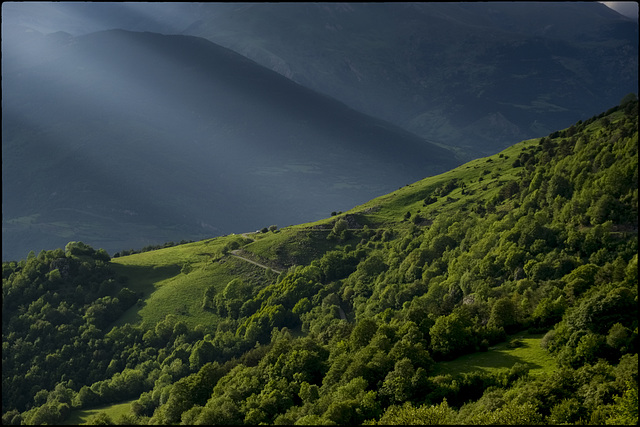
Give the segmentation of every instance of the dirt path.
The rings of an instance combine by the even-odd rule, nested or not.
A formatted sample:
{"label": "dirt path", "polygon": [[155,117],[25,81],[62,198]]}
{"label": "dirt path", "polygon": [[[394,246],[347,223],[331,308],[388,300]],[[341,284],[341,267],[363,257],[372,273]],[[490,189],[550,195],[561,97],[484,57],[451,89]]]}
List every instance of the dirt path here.
{"label": "dirt path", "polygon": [[[234,250],[230,252],[230,254],[235,257],[258,266],[265,269],[270,269],[275,272],[275,273],[280,274],[283,272],[270,267],[247,258],[240,255],[239,254],[239,250]],[[346,314],[345,313],[341,306],[338,306],[339,314],[341,319],[346,320],[347,320]]]}
{"label": "dirt path", "polygon": [[244,257],[238,254],[239,252],[238,250],[234,250],[230,252],[231,255],[235,257],[258,266],[265,269],[270,269],[275,272],[275,273],[280,274],[283,272],[265,265]]}

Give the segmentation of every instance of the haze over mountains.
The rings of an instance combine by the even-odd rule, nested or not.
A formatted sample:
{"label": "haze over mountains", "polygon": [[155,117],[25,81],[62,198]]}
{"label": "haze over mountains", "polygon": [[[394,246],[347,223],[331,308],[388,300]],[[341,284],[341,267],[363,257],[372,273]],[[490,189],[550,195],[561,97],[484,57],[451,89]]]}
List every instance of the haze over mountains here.
{"label": "haze over mountains", "polygon": [[617,104],[626,93],[637,92],[638,24],[598,3],[548,2],[450,3],[383,3],[379,4],[309,5],[290,4],[274,10],[265,4],[231,8],[224,13],[203,7],[201,20],[185,31],[229,47],[310,87],[335,97],[359,110],[391,121],[430,140],[459,148],[466,159],[491,154],[522,139],[541,136]]}
{"label": "haze over mountains", "polygon": [[[614,106],[626,93],[637,92],[638,25],[598,3],[467,3],[365,4],[103,3],[3,3],[3,259],[24,257],[28,251],[59,247],[71,240],[81,240],[110,252],[173,240],[202,238],[277,224],[281,226],[322,218],[424,177],[447,170],[469,158],[492,152],[528,137],[541,136]],[[226,46],[267,67],[262,66],[218,45]]]}
{"label": "haze over mountains", "polygon": [[[3,65],[3,215],[3,256],[15,256],[26,250],[58,246],[66,240],[95,241],[109,251],[172,240],[192,239],[233,232],[251,231],[272,224],[286,225],[328,215],[333,210],[342,210],[425,176],[442,172],[456,164],[453,153],[382,121],[357,112],[336,101],[305,88],[229,50],[200,38],[114,30],[77,37],[61,34],[35,37],[15,51],[7,48]],[[25,51],[38,53],[29,65],[18,57]]]}
{"label": "haze over mountains", "polygon": [[617,104],[626,93],[637,92],[638,23],[599,3],[554,2],[428,3],[327,3],[285,3],[276,5],[261,3],[168,3],[149,5],[130,3],[95,5],[57,4],[46,9],[32,7],[28,14],[12,13],[15,21],[40,31],[62,30],[75,34],[113,28],[200,36],[232,49],[308,87],[336,98],[358,110],[390,121],[431,141],[457,148],[464,159],[491,154],[522,139],[544,135]]}

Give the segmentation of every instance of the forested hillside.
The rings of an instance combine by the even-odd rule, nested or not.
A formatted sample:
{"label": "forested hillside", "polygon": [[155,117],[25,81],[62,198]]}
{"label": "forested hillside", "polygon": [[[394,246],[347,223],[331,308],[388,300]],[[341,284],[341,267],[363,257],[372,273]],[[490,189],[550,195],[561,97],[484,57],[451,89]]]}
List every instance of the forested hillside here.
{"label": "forested hillside", "polygon": [[[635,96],[603,114],[543,138],[523,141],[491,157],[475,160],[446,173],[422,180],[323,221],[241,235],[233,235],[114,258],[77,241],[63,249],[30,254],[25,261],[3,263],[3,424],[61,423],[88,408],[130,401],[130,413],[114,418],[102,412],[85,420],[90,423],[151,424],[558,424],[563,423],[636,424],[638,415],[638,284],[637,261],[638,189],[638,102]],[[497,357],[497,349],[516,348],[531,340],[539,342],[551,364],[545,367],[520,353],[507,352],[509,363],[501,369],[457,369],[455,363],[481,356]]]}

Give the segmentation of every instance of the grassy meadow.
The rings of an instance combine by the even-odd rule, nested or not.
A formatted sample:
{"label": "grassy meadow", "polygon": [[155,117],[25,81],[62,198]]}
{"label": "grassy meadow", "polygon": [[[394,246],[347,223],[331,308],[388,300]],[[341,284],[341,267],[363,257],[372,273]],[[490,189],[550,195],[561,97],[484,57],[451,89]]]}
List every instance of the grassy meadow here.
{"label": "grassy meadow", "polygon": [[[512,336],[506,341],[489,348],[487,352],[478,352],[465,355],[451,361],[437,363],[433,375],[458,374],[480,370],[492,372],[505,368],[510,368],[517,363],[523,364],[530,368],[530,374],[551,373],[556,369],[556,364],[552,356],[539,345],[544,334],[530,335],[526,333],[520,333]],[[517,339],[521,344],[516,347],[510,348],[510,343]]]}
{"label": "grassy meadow", "polygon": [[[128,278],[125,286],[142,295],[142,301],[127,311],[115,324],[120,325],[128,323],[153,325],[170,313],[193,327],[199,324],[208,325],[217,322],[217,315],[201,309],[201,300],[205,290],[213,284],[219,292],[235,277],[240,276],[249,280],[260,280],[273,273],[229,255],[230,250],[239,249],[243,256],[282,271],[293,265],[304,265],[320,257],[327,251],[358,243],[357,239],[342,241],[326,239],[336,220],[347,215],[355,216],[359,226],[367,226],[373,230],[389,227],[403,228],[412,226],[410,221],[404,219],[407,212],[432,217],[437,214],[469,210],[473,204],[483,204],[495,195],[503,182],[517,180],[512,163],[521,151],[538,143],[536,139],[521,142],[493,156],[473,161],[440,175],[429,177],[358,206],[344,213],[315,222],[285,227],[273,232],[223,236],[167,248],[115,258],[111,260],[118,274]],[[436,189],[452,179],[464,183],[464,188],[458,186],[446,195],[429,204],[423,203]]]}
{"label": "grassy meadow", "polygon": [[69,417],[64,421],[63,425],[81,425],[90,421],[89,418],[102,412],[106,414],[112,421],[116,421],[120,417],[124,415],[130,415],[130,405],[133,400],[128,401],[116,404],[102,406],[90,409],[83,409],[72,411]]}
{"label": "grassy meadow", "polygon": [[218,319],[216,315],[201,308],[202,298],[206,289],[213,284],[217,290],[222,290],[226,284],[239,274],[245,277],[262,277],[266,273],[259,267],[233,257],[225,256],[223,252],[228,251],[231,243],[243,240],[239,235],[226,236],[112,259],[112,264],[118,274],[128,277],[125,285],[134,292],[142,294],[142,302],[132,307],[117,321],[117,325],[128,323],[153,325],[162,320],[170,313],[191,327],[215,323]]}
{"label": "grassy meadow", "polygon": [[[465,211],[474,203],[483,203],[495,196],[504,182],[518,180],[518,169],[512,166],[514,161],[522,151],[535,146],[539,143],[539,139],[531,139],[516,144],[492,156],[474,160],[442,174],[426,178],[403,187],[389,194],[384,195],[352,209],[346,214],[361,214],[365,216],[363,222],[372,228],[393,225],[398,226],[406,212],[419,213],[430,216],[440,213]],[[428,205],[424,205],[424,199],[445,183],[455,179],[465,184],[464,193],[462,187],[455,188],[447,195]]]}

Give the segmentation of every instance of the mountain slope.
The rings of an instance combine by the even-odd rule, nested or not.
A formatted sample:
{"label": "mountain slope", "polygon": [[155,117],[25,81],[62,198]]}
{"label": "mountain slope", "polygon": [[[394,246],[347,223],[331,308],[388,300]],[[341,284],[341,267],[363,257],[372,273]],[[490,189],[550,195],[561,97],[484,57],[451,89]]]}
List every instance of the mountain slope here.
{"label": "mountain slope", "polygon": [[460,148],[471,157],[495,153],[515,140],[544,135],[617,104],[626,93],[637,92],[638,25],[598,3],[521,2],[517,3],[436,3],[341,4],[337,5],[293,4],[274,6],[262,4],[219,7],[202,7],[202,18],[185,32],[204,37],[231,48],[312,88],[335,97],[361,111],[392,121],[428,139]]}
{"label": "mountain slope", "polygon": [[[411,184],[332,218],[264,233],[221,237],[113,259],[79,242],[3,265],[3,422],[39,424],[63,421],[72,410],[131,400],[131,413],[116,421],[128,424],[360,424],[366,421],[383,424],[557,424],[561,423],[628,424],[637,423],[638,275],[637,265],[638,183],[638,101],[634,100],[547,137],[524,141],[497,154]],[[438,374],[438,364],[461,355],[487,350],[506,340],[504,347],[523,350],[501,352],[499,370]],[[525,350],[528,330],[546,351],[545,362]],[[484,352],[484,360],[498,350]],[[104,416],[90,421],[108,422]]]}
{"label": "mountain slope", "polygon": [[441,172],[456,164],[453,154],[399,128],[357,112],[336,101],[305,88],[229,50],[195,37],[137,33],[115,30],[77,37],[62,33],[43,36],[32,33],[6,41],[3,54],[3,257],[16,257],[32,248],[51,248],[70,240],[83,240],[112,251],[178,239],[193,239],[320,217],[333,210],[344,209],[426,175]]}
{"label": "mountain slope", "polygon": [[625,94],[638,91],[638,24],[597,2],[445,2],[364,4],[360,3],[321,4],[313,3],[184,3],[58,3],[42,4],[16,3],[3,5],[4,21],[45,33],[63,31],[76,35],[112,28],[200,36],[232,49],[308,87],[336,98],[358,110],[392,122],[433,141],[455,147],[469,159],[494,153],[517,140],[541,136],[616,105]]}

